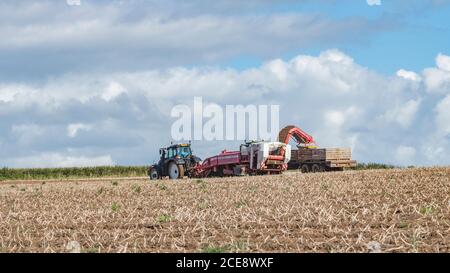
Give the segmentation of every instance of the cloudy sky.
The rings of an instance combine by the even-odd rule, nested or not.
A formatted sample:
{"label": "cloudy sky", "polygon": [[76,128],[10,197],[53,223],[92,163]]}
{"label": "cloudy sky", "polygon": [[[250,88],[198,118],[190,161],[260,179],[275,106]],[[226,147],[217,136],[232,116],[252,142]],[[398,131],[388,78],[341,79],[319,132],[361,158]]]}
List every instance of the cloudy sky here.
{"label": "cloudy sky", "polygon": [[[0,6],[0,166],[12,167],[83,166],[90,165],[144,165],[156,161],[159,147],[169,144],[171,139],[170,128],[175,119],[170,116],[171,107],[179,103],[191,104],[195,96],[202,96],[204,101],[221,105],[232,104],[280,104],[280,125],[296,124],[314,136],[319,145],[325,147],[352,146],[355,159],[362,162],[379,162],[400,165],[450,165],[450,0],[416,0],[296,0],[275,1],[267,0],[164,1],[140,0],[117,1],[95,0],[74,0],[2,0]],[[223,148],[237,148],[237,142],[194,142],[194,150],[202,157],[216,153]]]}

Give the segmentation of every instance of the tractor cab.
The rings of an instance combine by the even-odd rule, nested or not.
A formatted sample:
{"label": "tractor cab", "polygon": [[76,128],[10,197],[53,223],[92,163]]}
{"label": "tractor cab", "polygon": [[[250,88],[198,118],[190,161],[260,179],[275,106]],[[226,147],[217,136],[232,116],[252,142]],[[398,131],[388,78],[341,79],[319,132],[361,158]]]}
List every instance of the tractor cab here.
{"label": "tractor cab", "polygon": [[192,156],[192,151],[190,145],[191,144],[175,144],[177,145],[168,146],[170,147],[160,149],[161,160],[162,159],[167,159],[180,158],[184,159],[188,158]]}

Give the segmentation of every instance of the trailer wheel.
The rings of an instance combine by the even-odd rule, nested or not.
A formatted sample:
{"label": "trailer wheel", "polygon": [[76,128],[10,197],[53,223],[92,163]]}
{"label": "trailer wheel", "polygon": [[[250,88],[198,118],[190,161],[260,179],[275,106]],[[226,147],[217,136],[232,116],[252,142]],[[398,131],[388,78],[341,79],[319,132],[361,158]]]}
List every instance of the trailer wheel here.
{"label": "trailer wheel", "polygon": [[301,172],[304,173],[308,173],[309,171],[309,166],[307,165],[302,165],[301,168]]}
{"label": "trailer wheel", "polygon": [[184,168],[182,165],[178,165],[174,162],[171,162],[168,167],[168,172],[170,180],[171,179],[178,179],[183,177],[184,175]]}
{"label": "trailer wheel", "polygon": [[313,164],[312,169],[312,171],[313,173],[320,172],[320,168],[318,164]]}
{"label": "trailer wheel", "polygon": [[149,174],[151,180],[155,180],[159,178],[159,175],[157,170],[155,169],[151,169],[150,174],[150,176]]}

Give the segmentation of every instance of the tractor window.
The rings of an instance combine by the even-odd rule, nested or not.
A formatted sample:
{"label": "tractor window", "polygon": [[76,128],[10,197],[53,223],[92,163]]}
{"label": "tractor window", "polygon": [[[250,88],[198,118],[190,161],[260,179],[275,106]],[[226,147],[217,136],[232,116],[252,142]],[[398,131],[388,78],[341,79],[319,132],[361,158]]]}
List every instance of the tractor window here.
{"label": "tractor window", "polygon": [[168,149],[167,154],[168,152],[168,158],[171,158],[175,156],[175,152],[174,154],[175,150],[173,149]]}
{"label": "tractor window", "polygon": [[191,155],[191,151],[190,147],[178,147],[177,150],[177,154],[184,158],[185,157],[187,157]]}

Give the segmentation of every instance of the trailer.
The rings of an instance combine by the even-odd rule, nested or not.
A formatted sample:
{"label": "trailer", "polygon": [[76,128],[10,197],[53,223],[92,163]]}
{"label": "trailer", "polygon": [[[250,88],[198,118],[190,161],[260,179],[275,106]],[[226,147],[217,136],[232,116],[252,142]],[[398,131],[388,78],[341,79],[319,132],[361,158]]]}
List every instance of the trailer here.
{"label": "trailer", "polygon": [[291,146],[288,144],[278,142],[252,141],[241,145],[239,151],[223,151],[219,154],[205,159],[200,165],[199,163],[193,173],[192,177],[216,177],[248,175],[269,174],[280,174],[287,169],[287,163],[289,162],[291,153]]}
{"label": "trailer", "polygon": [[291,155],[291,160],[288,164],[288,169],[300,169],[303,173],[312,172],[339,171],[345,170],[344,169],[356,166],[356,161],[351,159],[351,149],[349,148],[300,148],[297,150],[292,150]]}
{"label": "trailer", "polygon": [[351,148],[318,148],[314,138],[296,126],[290,125],[282,129],[279,134],[278,139],[281,142],[287,144],[293,139],[297,142],[297,149],[292,149],[290,159],[288,163],[288,169],[300,169],[303,173],[312,172],[341,171],[346,168],[355,167],[358,163],[350,157],[352,157]]}

